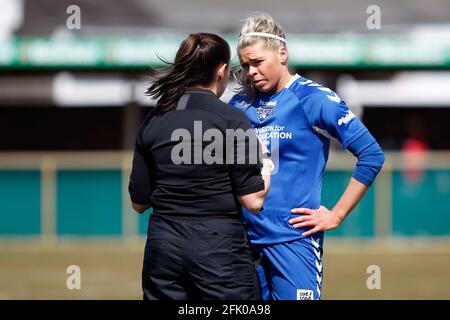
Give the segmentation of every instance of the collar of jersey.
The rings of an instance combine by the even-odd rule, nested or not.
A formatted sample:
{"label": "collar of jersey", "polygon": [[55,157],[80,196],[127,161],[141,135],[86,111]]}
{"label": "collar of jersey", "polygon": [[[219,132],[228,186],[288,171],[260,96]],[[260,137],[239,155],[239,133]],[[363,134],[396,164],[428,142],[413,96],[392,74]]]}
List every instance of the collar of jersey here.
{"label": "collar of jersey", "polygon": [[189,87],[185,89],[185,93],[198,93],[211,95],[216,97],[216,96],[211,90],[198,88],[194,87]]}
{"label": "collar of jersey", "polygon": [[284,89],[286,89],[290,88],[295,81],[301,77],[300,75],[296,73],[297,74],[293,75],[292,79],[284,86]]}

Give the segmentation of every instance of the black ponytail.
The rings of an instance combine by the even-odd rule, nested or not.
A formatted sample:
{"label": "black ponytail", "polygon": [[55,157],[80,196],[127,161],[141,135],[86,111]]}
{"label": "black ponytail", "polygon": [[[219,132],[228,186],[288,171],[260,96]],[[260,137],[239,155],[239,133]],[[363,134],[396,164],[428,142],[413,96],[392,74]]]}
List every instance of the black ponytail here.
{"label": "black ponytail", "polygon": [[206,33],[200,33],[196,34],[190,34],[180,45],[173,63],[165,62],[170,66],[160,69],[150,69],[150,76],[153,82],[147,90],[146,94],[158,100],[157,107],[162,111],[168,111],[179,99],[186,88],[197,84],[208,85],[213,81],[217,68],[221,63],[225,63],[229,64],[231,54],[229,45],[224,39],[217,35]]}

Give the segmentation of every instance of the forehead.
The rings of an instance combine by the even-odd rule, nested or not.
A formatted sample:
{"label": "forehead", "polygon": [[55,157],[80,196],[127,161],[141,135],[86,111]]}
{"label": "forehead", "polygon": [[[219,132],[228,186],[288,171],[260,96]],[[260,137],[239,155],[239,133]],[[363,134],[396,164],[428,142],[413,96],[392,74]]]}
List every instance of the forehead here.
{"label": "forehead", "polygon": [[263,40],[259,40],[254,44],[243,48],[239,50],[238,54],[241,61],[245,61],[259,59],[263,58],[273,53],[272,51],[267,49],[266,44]]}

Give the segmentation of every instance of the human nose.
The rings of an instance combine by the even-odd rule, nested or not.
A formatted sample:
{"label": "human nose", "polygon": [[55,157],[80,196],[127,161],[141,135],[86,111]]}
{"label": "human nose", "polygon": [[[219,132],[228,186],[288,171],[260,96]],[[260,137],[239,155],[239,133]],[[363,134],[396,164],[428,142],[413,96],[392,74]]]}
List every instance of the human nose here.
{"label": "human nose", "polygon": [[247,76],[253,78],[257,73],[257,68],[253,66],[249,66],[247,73]]}

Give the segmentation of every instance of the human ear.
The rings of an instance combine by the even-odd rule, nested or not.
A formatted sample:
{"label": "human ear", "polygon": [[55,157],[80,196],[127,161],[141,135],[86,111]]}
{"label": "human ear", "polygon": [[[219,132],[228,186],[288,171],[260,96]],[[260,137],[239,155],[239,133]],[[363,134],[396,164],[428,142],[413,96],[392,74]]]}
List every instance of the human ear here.
{"label": "human ear", "polygon": [[225,77],[225,75],[228,70],[228,64],[226,63],[222,65],[218,68],[218,70],[217,75],[218,73],[218,79],[220,80]]}
{"label": "human ear", "polygon": [[217,73],[217,77],[216,88],[217,96],[220,97],[223,93],[228,83],[229,78],[229,74],[226,73],[229,72],[228,64],[226,63],[225,63],[218,68]]}
{"label": "human ear", "polygon": [[284,47],[280,47],[278,53],[279,58],[281,63],[283,64],[287,62],[288,55],[287,53],[287,49]]}

